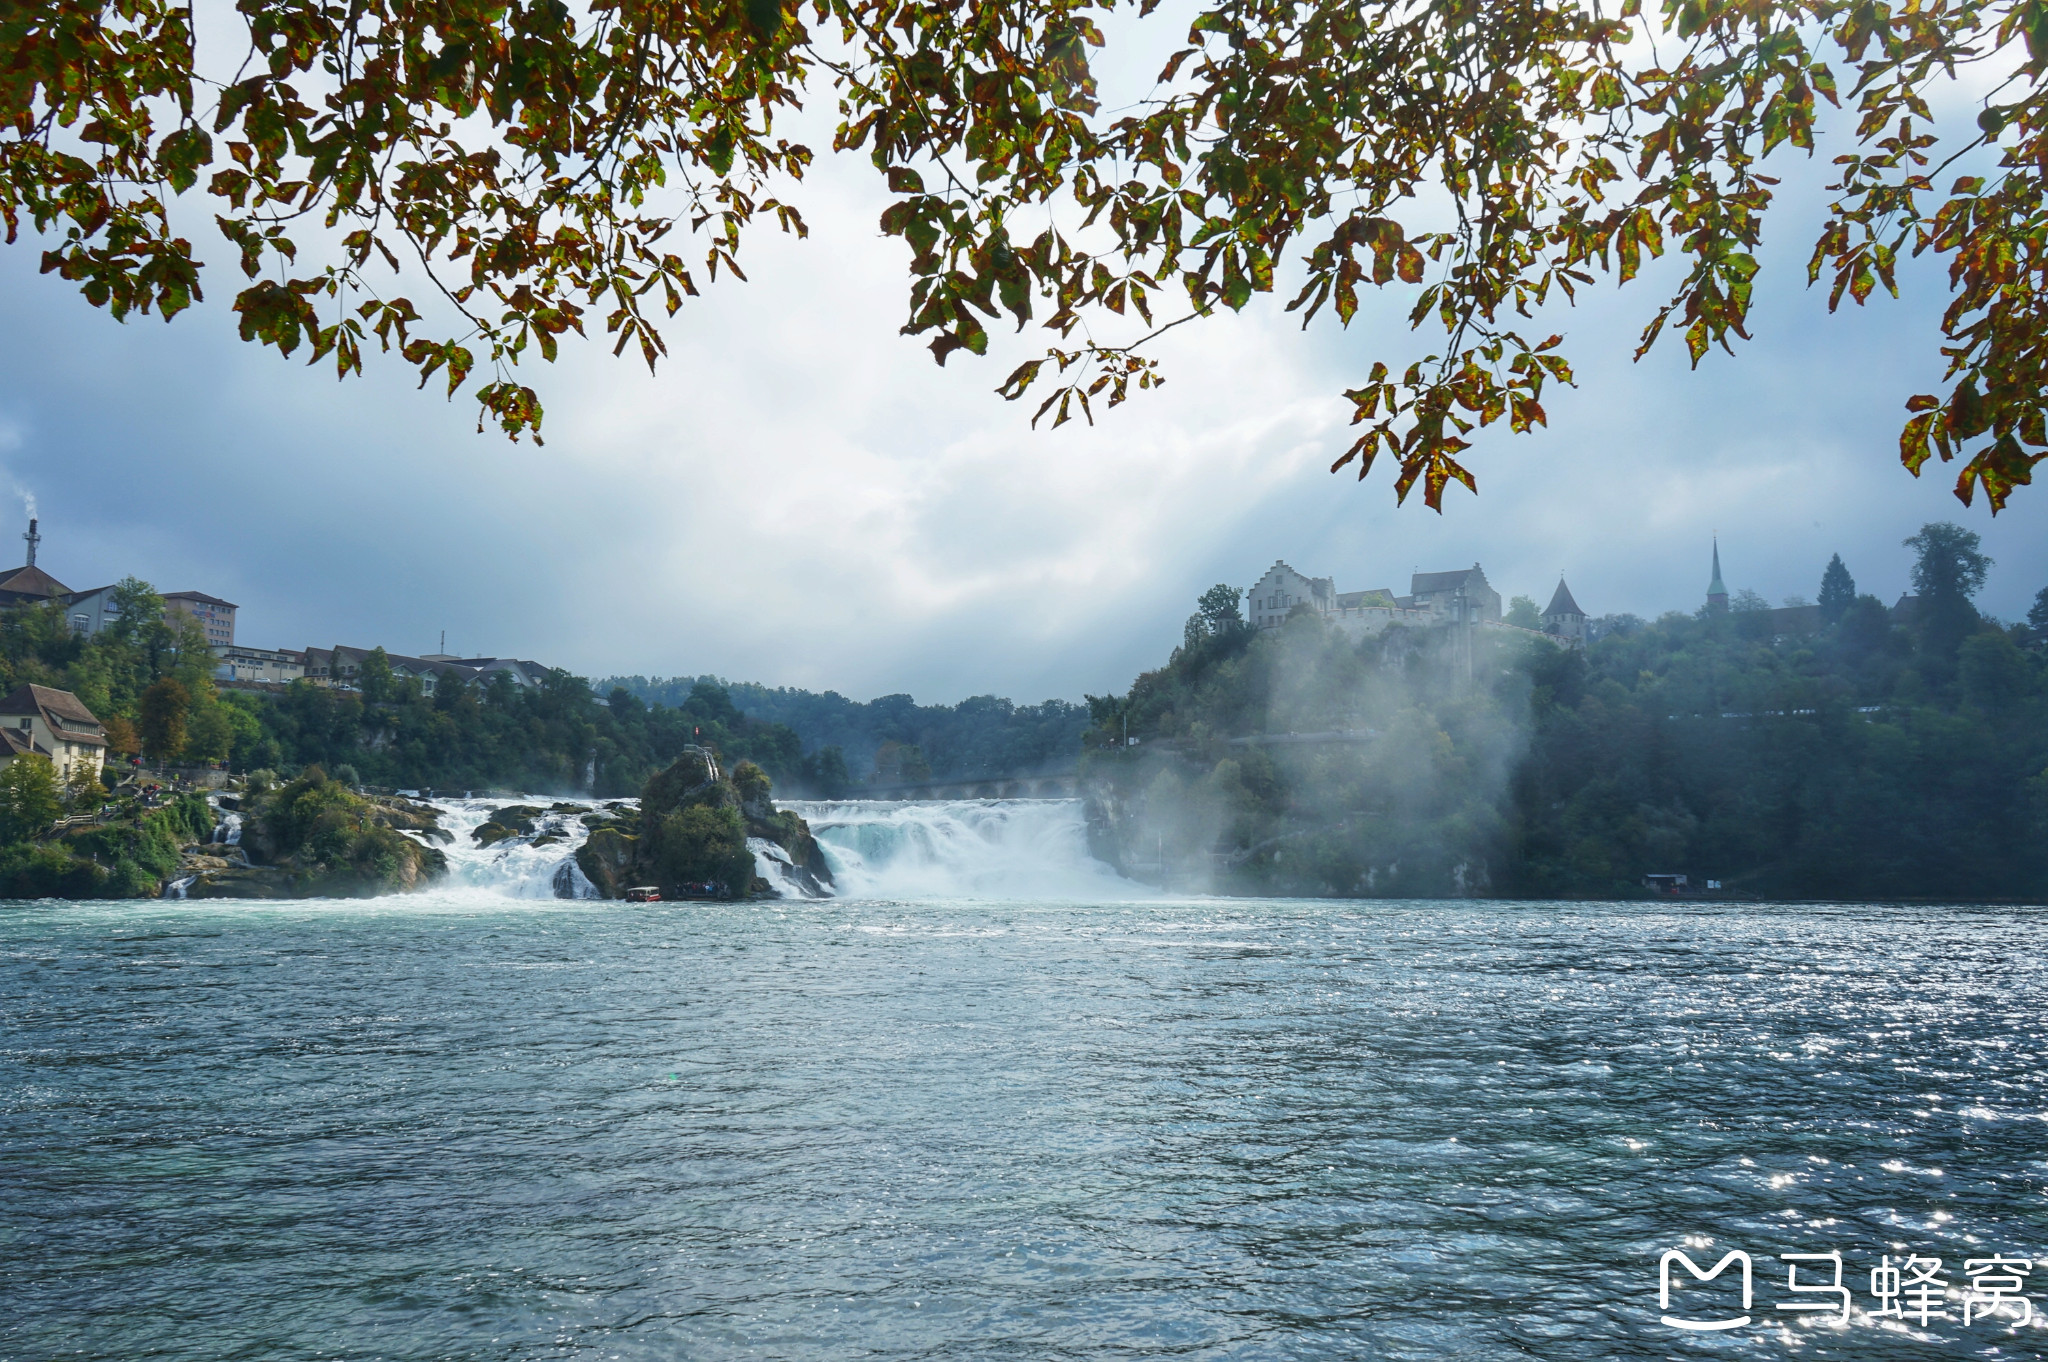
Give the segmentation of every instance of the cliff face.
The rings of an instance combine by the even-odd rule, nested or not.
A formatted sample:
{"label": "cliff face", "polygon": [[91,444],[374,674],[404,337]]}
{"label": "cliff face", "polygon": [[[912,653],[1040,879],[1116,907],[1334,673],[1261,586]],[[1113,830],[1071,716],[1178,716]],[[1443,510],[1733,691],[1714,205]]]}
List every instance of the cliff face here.
{"label": "cliff face", "polygon": [[605,898],[620,897],[629,886],[653,885],[666,897],[741,898],[772,895],[773,888],[757,876],[748,838],[759,837],[779,845],[813,888],[821,890],[831,879],[823,855],[800,816],[773,807],[767,775],[749,761],[740,763],[728,778],[710,753],[692,747],[646,783],[638,810],[618,803],[585,818],[593,830],[576,857],[584,874]]}

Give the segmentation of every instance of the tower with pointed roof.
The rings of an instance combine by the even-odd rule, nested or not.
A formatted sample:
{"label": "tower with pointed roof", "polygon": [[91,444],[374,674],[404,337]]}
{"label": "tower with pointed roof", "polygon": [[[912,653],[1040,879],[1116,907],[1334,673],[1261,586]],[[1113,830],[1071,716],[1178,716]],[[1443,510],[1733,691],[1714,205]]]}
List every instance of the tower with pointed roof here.
{"label": "tower with pointed roof", "polygon": [[1559,583],[1549,604],[1541,614],[1542,629],[1573,647],[1583,647],[1586,643],[1586,615],[1577,604],[1561,573]]}
{"label": "tower with pointed roof", "polygon": [[1724,611],[1728,608],[1729,596],[1723,581],[1721,567],[1718,556],[1718,540],[1717,535],[1714,541],[1712,563],[1712,576],[1707,592],[1706,604],[1709,610]]}

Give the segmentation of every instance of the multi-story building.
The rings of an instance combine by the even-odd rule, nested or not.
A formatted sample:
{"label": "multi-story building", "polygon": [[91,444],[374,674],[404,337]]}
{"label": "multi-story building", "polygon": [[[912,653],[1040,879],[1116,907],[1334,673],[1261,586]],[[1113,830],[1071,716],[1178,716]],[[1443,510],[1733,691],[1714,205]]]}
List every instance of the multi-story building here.
{"label": "multi-story building", "polygon": [[[338,645],[327,649],[309,647],[302,655],[304,678],[316,685],[341,689],[359,689],[362,663],[374,650]],[[420,658],[386,652],[386,658],[395,679],[417,679],[423,695],[433,696],[443,681],[454,679],[469,681],[480,679],[479,669],[469,664],[446,661],[438,658]]]}
{"label": "multi-story building", "polygon": [[1283,561],[1277,561],[1250,590],[1247,596],[1246,615],[1249,622],[1260,629],[1278,627],[1297,604],[1306,604],[1321,614],[1328,614],[1334,604],[1335,594],[1333,580],[1328,578],[1309,578],[1293,569]]}
{"label": "multi-story building", "polygon": [[549,669],[533,661],[491,657],[459,659],[458,664],[475,671],[481,684],[490,685],[496,673],[506,673],[514,685],[524,690],[540,686]]}
{"label": "multi-story building", "polygon": [[50,760],[60,781],[98,777],[103,767],[107,744],[102,724],[71,692],[24,683],[0,699],[0,766],[19,756],[35,754]]}
{"label": "multi-story building", "polygon": [[179,615],[191,618],[202,626],[207,645],[212,648],[231,647],[234,643],[236,605],[216,597],[198,591],[182,591],[164,594],[165,621],[176,626]]}
{"label": "multi-story building", "polygon": [[[234,645],[237,605],[199,591],[182,591],[163,595],[163,619],[175,627],[188,617],[201,626],[207,645],[217,651]],[[66,601],[66,611],[74,632],[88,637],[96,635],[119,620],[120,612],[114,596],[116,586],[109,585],[69,594]]]}
{"label": "multi-story building", "polygon": [[1470,623],[1498,623],[1502,617],[1502,597],[1488,584],[1480,564],[1476,563],[1469,569],[1448,572],[1418,573],[1412,575],[1410,597],[1400,603],[1412,609],[1425,610],[1443,620]]}
{"label": "multi-story building", "polygon": [[88,637],[95,636],[119,618],[113,597],[115,588],[112,584],[70,594],[66,603],[67,616],[73,632]]}
{"label": "multi-story building", "polygon": [[1278,628],[1298,605],[1307,605],[1334,627],[1353,636],[1373,635],[1397,623],[1418,626],[1451,622],[1499,624],[1502,617],[1502,599],[1486,580],[1481,566],[1450,572],[1413,574],[1410,595],[1396,596],[1389,587],[1338,593],[1331,578],[1312,578],[1300,573],[1282,561],[1274,564],[1247,593],[1247,620],[1257,628]]}
{"label": "multi-story building", "polygon": [[216,664],[213,675],[216,681],[227,683],[252,683],[287,684],[305,676],[305,653],[291,650],[265,650],[236,645],[215,649]]}
{"label": "multi-story building", "polygon": [[[28,544],[26,565],[0,575],[0,608],[26,603],[61,602],[74,633],[89,637],[100,633],[119,618],[114,584],[75,592],[35,565],[40,539],[37,520],[30,519],[28,533],[23,536]],[[234,645],[237,605],[199,591],[179,591],[162,596],[165,622],[177,626],[182,618],[191,618],[200,625],[208,646],[217,650]]]}

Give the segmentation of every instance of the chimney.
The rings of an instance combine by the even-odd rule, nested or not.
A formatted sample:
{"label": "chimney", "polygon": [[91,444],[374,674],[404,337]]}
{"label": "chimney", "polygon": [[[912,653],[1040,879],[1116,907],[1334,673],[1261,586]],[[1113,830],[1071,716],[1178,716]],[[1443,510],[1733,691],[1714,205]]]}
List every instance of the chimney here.
{"label": "chimney", "polygon": [[38,522],[35,518],[31,518],[28,532],[23,536],[28,545],[26,564],[30,567],[35,566],[37,550],[40,540],[37,526]]}

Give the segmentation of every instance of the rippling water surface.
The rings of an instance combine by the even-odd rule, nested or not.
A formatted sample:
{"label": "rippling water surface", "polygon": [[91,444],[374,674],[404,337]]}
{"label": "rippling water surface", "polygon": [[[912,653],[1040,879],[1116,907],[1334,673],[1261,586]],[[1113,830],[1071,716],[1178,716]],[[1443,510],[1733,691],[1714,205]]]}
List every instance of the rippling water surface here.
{"label": "rippling water surface", "polygon": [[[2048,1102],[2042,1074],[2045,918],[2033,909],[1304,903],[592,905],[420,898],[357,904],[22,905],[0,913],[0,1358],[288,1359],[2040,1357],[2048,1331],[1995,1320],[1874,1321],[1867,1277],[1881,1253],[1935,1255],[1959,1289],[1965,1259],[1999,1252],[2042,1261],[2029,1292],[2048,1305]],[[1658,1261],[1686,1242],[1703,1265],[1732,1248],[1755,1255],[1754,1323],[1722,1334],[1685,1334],[1659,1323]],[[1846,1329],[1780,1312],[1788,1251],[1843,1253],[1857,1313]],[[1711,1317],[1732,1275],[1674,1299]]]}

